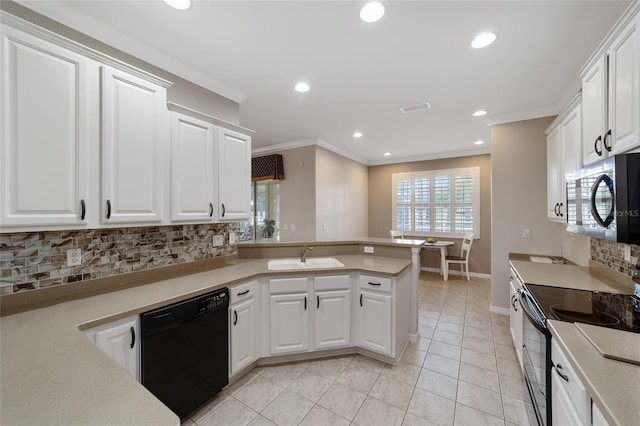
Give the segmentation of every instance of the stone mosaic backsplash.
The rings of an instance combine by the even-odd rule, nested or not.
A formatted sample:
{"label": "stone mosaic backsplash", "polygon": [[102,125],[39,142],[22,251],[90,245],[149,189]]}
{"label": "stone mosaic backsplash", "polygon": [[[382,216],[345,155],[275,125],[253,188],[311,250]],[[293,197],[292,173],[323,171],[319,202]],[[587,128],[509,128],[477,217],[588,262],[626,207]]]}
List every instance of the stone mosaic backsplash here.
{"label": "stone mosaic backsplash", "polygon": [[[631,277],[635,268],[635,263],[629,263],[624,260],[624,252],[626,244],[618,243],[610,241],[592,238],[591,239],[590,248],[591,260],[606,266],[615,271],[623,273]],[[631,251],[631,257],[636,259],[640,257],[640,246],[636,245],[630,245]]]}
{"label": "stone mosaic backsplash", "polygon": [[[69,283],[180,264],[220,256],[237,254],[237,245],[229,245],[229,232],[239,232],[238,223],[186,225],[38,232],[0,234],[0,287],[2,294],[31,290]],[[80,248],[82,252],[82,262],[80,266],[67,267],[67,249]],[[223,235],[224,245],[217,247],[213,246],[213,235]]]}

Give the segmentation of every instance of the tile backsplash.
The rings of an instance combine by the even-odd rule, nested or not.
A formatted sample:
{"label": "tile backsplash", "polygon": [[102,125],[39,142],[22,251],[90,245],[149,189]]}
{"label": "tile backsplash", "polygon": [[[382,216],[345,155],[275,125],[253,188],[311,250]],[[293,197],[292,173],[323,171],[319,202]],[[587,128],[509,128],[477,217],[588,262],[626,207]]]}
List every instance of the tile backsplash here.
{"label": "tile backsplash", "polygon": [[[0,280],[2,294],[31,290],[69,283],[180,264],[220,256],[237,254],[237,246],[228,244],[229,232],[239,232],[238,223],[213,224],[164,226],[17,233],[0,234]],[[67,249],[80,248],[82,252],[82,262],[80,266],[67,267]],[[222,235],[224,244],[217,247],[213,246],[213,235]]]}
{"label": "tile backsplash", "polygon": [[[631,277],[635,268],[635,263],[626,262],[624,259],[624,253],[626,244],[618,243],[610,241],[591,238],[590,246],[591,260],[601,264],[617,272],[620,272]],[[631,257],[636,259],[640,257],[640,246],[636,245],[630,245],[631,251]]]}

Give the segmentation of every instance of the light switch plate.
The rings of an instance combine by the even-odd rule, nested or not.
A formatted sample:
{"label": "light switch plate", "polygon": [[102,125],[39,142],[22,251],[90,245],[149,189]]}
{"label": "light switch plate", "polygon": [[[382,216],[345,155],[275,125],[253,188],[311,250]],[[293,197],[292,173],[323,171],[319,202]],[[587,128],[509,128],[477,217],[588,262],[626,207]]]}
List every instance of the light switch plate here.
{"label": "light switch plate", "polygon": [[78,266],[82,264],[82,253],[80,248],[77,248],[73,249],[68,249],[67,252],[67,266]]}

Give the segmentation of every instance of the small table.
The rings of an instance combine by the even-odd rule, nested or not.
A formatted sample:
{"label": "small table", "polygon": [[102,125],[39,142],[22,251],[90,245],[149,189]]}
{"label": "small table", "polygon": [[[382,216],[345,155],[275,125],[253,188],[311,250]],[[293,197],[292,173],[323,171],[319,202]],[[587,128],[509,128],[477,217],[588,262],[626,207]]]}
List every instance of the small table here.
{"label": "small table", "polygon": [[451,246],[455,245],[455,243],[451,241],[436,241],[432,243],[426,242],[422,245],[429,250],[434,250],[439,249],[440,251],[441,262],[440,267],[440,275],[443,275],[444,268],[446,268],[446,264],[445,261],[447,253],[447,248]]}

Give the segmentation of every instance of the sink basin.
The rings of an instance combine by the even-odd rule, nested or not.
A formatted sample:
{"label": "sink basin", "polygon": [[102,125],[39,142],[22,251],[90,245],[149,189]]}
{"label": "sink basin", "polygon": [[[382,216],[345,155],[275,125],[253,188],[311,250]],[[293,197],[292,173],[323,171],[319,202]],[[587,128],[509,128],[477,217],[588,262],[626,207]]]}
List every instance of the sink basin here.
{"label": "sink basin", "polygon": [[268,260],[268,270],[289,270],[312,269],[337,268],[346,266],[335,258],[329,257],[312,257],[306,259],[306,262],[301,262],[299,258],[291,258]]}

